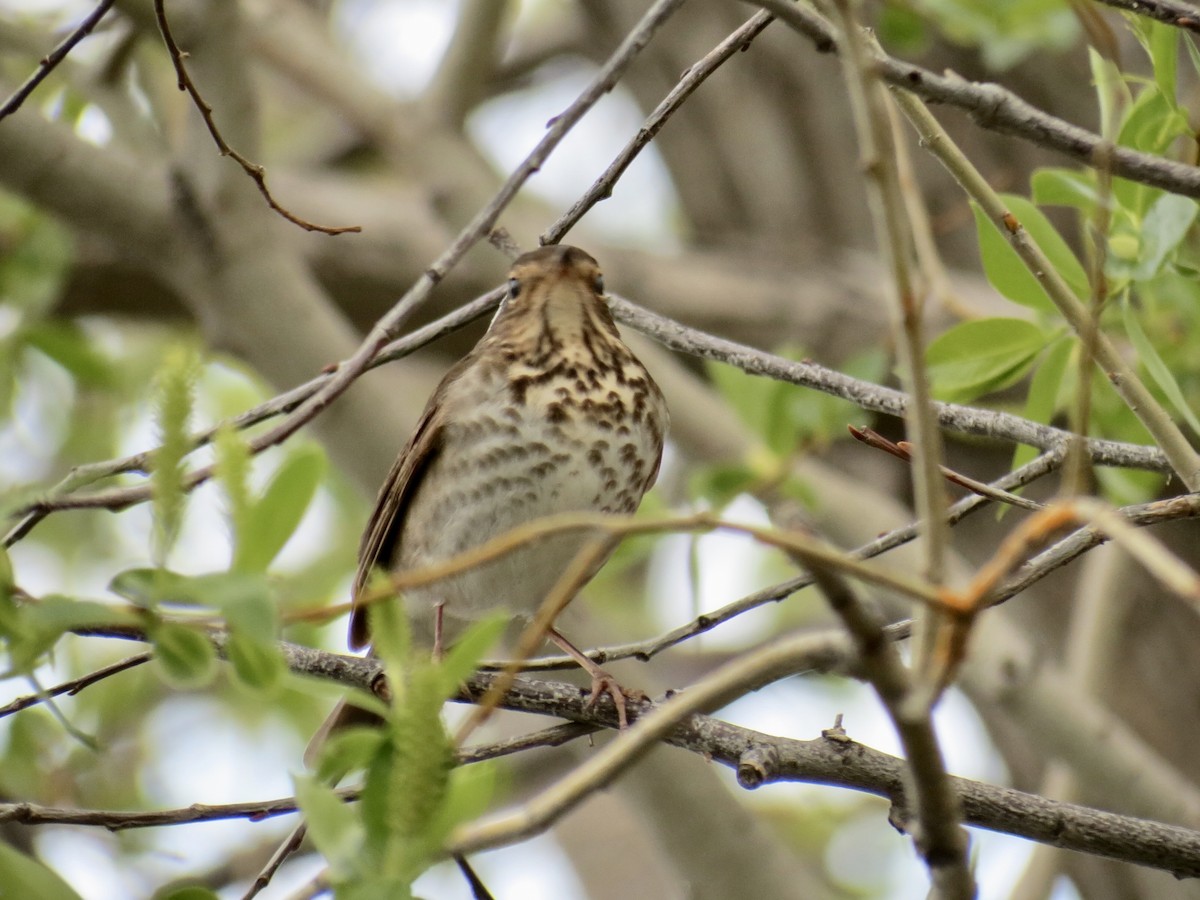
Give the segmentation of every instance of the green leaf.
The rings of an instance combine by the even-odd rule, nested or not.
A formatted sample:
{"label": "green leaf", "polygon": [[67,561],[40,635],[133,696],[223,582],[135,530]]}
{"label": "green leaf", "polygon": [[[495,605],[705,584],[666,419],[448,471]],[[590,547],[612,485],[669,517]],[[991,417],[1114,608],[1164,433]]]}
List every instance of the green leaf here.
{"label": "green leaf", "polygon": [[1152,205],[1142,221],[1140,256],[1130,276],[1135,280],[1142,281],[1150,279],[1159,273],[1168,257],[1178,246],[1192,226],[1200,209],[1194,199],[1164,192]]}
{"label": "green leaf", "polygon": [[1054,167],[1044,167],[1036,170],[1031,177],[1032,198],[1039,206],[1066,206],[1076,208],[1087,214],[1091,213],[1099,199],[1099,195],[1093,173]]}
{"label": "green leaf", "polygon": [[364,840],[364,829],[355,809],[338,797],[332,788],[309,776],[294,775],[295,794],[314,844],[328,863],[336,881],[353,875],[358,869]]}
{"label": "green leaf", "polygon": [[234,568],[238,568],[236,561],[241,544],[250,538],[253,528],[251,518],[252,501],[249,492],[248,483],[251,466],[251,457],[248,446],[237,431],[223,423],[218,429],[213,441],[215,455],[216,477],[225,495],[227,507],[226,512],[231,524],[234,547]]}
{"label": "green leaf", "polygon": [[1200,51],[1191,40],[1184,40],[1183,43],[1188,52],[1189,57],[1196,72],[1200,76]]}
{"label": "green leaf", "polygon": [[[384,597],[370,605],[367,611],[373,643],[373,651],[384,663],[390,677],[393,673],[403,671],[409,661],[411,653],[411,630],[401,602],[394,598]],[[378,572],[370,581],[368,592],[374,595],[378,589],[386,588],[386,578]],[[402,686],[393,683],[393,692],[402,691]]]}
{"label": "green leaf", "polygon": [[164,623],[152,630],[151,636],[155,647],[156,657],[169,681],[179,687],[186,688],[201,687],[210,682],[216,671],[216,657],[215,650],[209,638],[197,630],[180,624]]}
{"label": "green leaf", "polygon": [[321,747],[318,756],[316,778],[323,783],[335,783],[353,771],[365,769],[380,751],[385,735],[379,727],[367,726],[352,726],[332,733]]}
{"label": "green leaf", "polygon": [[[1014,250],[1006,233],[1001,233],[1002,224],[991,222],[978,206],[973,204],[981,255],[985,274],[991,284],[1004,296],[1016,303],[1045,312],[1052,312],[1055,308],[1041,285]],[[1086,298],[1090,292],[1085,270],[1062,238],[1037,207],[1023,197],[1006,194],[1001,197],[1008,208],[1077,296]]]}
{"label": "green leaf", "polygon": [[1118,123],[1115,120],[1117,114],[1131,104],[1132,99],[1123,74],[1113,61],[1105,57],[1094,48],[1089,46],[1088,51],[1089,64],[1093,81],[1095,85],[1100,113],[1100,134],[1107,136],[1113,135]]}
{"label": "green leaf", "polygon": [[[1065,377],[1067,368],[1078,341],[1072,338],[1060,338],[1049,347],[1038,363],[1030,382],[1029,392],[1023,414],[1029,420],[1048,425],[1057,409],[1059,391]],[[1031,446],[1019,445],[1014,453],[1012,468],[1016,469],[1035,458],[1041,451]]]}
{"label": "green leaf", "polygon": [[231,633],[226,649],[227,655],[240,682],[250,688],[264,692],[274,692],[282,683],[287,669],[280,649],[274,641],[262,639],[251,634],[236,631]]}
{"label": "green leaf", "polygon": [[1200,423],[1183,394],[1173,374],[1143,330],[1131,303],[1126,302],[1123,307],[1123,320],[1126,332],[1135,348],[1142,364],[1168,400],[1178,415],[1184,419],[1195,434],[1200,435]]}
{"label": "green leaf", "polygon": [[169,351],[158,378],[156,405],[156,419],[161,447],[154,453],[151,475],[155,520],[155,530],[153,551],[155,563],[162,566],[177,537],[187,496],[183,484],[185,472],[183,461],[192,448],[188,428],[193,406],[193,393],[200,371],[200,360],[193,349],[179,344]]}
{"label": "green leaf", "polygon": [[1047,335],[1033,323],[1018,319],[994,318],[969,321],[953,327],[931,342],[926,351],[926,363],[937,397],[954,402],[968,401],[1011,385],[1022,377],[1045,346]]}
{"label": "green leaf", "polygon": [[700,467],[693,471],[689,481],[689,492],[692,496],[705,499],[716,509],[722,509],[738,496],[760,482],[760,473],[756,473],[750,466],[743,464],[718,464]]}
{"label": "green leaf", "polygon": [[1152,65],[1156,83],[1163,96],[1172,100],[1176,97],[1179,33],[1175,28],[1148,18],[1130,17],[1128,20],[1136,37],[1146,52]]}
{"label": "green leaf", "polygon": [[220,900],[219,895],[207,888],[197,885],[189,885],[171,891],[165,895],[155,894],[156,900]]}
{"label": "green leaf", "polygon": [[98,627],[128,625],[137,621],[126,611],[101,603],[58,595],[48,595],[37,602],[16,606],[8,599],[0,605],[0,627],[8,634],[7,651],[12,672],[28,672],[40,662],[41,658],[58,640],[65,633],[79,627]]}
{"label": "green leaf", "polygon": [[325,458],[319,448],[310,445],[293,452],[279,468],[267,486],[260,500],[251,507],[246,534],[238,534],[233,568],[243,571],[265,571],[295,531],[312,500],[324,474]]}
{"label": "green leaf", "polygon": [[29,900],[33,898],[40,900],[81,900],[80,896],[55,872],[40,862],[21,853],[7,843],[0,842],[0,900]]}
{"label": "green leaf", "polygon": [[429,836],[432,843],[441,844],[454,828],[460,824],[477,818],[486,811],[495,793],[497,780],[496,767],[488,762],[481,762],[466,766],[459,766],[450,772],[445,798],[429,826]]}
{"label": "green leaf", "polygon": [[35,348],[69,372],[82,384],[93,387],[112,388],[116,382],[112,364],[97,348],[94,342],[77,324],[59,321],[41,321],[32,325],[24,331],[23,336],[28,345]]}
{"label": "green leaf", "polygon": [[[141,606],[151,608],[160,603],[221,609],[229,617],[231,608],[237,617],[237,608],[264,601],[267,597],[267,582],[261,574],[234,572],[217,572],[198,575],[185,575],[165,569],[135,568],[119,572],[109,583],[109,590]],[[274,620],[273,614],[252,623],[252,627],[269,628]]]}
{"label": "green leaf", "polygon": [[511,616],[503,611],[487,617],[473,624],[455,643],[438,666],[443,676],[443,695],[448,696],[457,690],[459,684],[472,675],[490,647],[494,645],[511,621]]}

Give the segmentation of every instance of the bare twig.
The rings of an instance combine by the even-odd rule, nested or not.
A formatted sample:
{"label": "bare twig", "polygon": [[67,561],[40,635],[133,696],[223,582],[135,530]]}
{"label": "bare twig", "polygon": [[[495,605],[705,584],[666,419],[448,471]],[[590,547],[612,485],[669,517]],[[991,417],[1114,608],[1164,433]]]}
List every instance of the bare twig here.
{"label": "bare twig", "polygon": [[975,896],[975,885],[968,861],[969,840],[961,826],[962,812],[956,788],[949,778],[932,718],[932,707],[921,684],[909,674],[895,645],[886,639],[885,626],[881,614],[862,600],[840,574],[823,563],[798,554],[855,642],[860,670],[876,692],[891,719],[905,752],[907,779],[913,797],[904,807],[905,824],[930,871],[934,897],[969,900]]}
{"label": "bare twig", "polygon": [[150,661],[153,657],[149,652],[134,655],[96,670],[82,677],[68,681],[36,693],[19,697],[8,704],[0,708],[0,719],[44,702],[50,698],[65,694],[74,695],[86,688],[107,678]]}
{"label": "bare twig", "polygon": [[539,243],[543,245],[556,243],[597,203],[611,196],[615,183],[641,151],[658,133],[670,117],[707,78],[736,53],[746,50],[757,35],[761,33],[774,18],[769,13],[761,12],[756,14],[701,59],[688,68],[680,80],[652,112],[632,140],[626,144],[604,172],[578,201],[540,236]]}
{"label": "bare twig", "polygon": [[340,364],[335,374],[312,396],[263,436],[265,442],[280,443],[321,412],[347,389],[366,369],[382,347],[425,300],[433,289],[476,243],[487,235],[526,180],[539,170],[552,151],[590,108],[617,83],[621,75],[658,29],[681,5],[684,0],[657,0],[620,44],[588,85],[566,110],[550,121],[546,135],[512,172],[495,195],[460,232],[452,243],[431,264],[416,282],[373,327],[356,352]]}
{"label": "bare twig", "polygon": [[326,226],[310,222],[294,214],[282,206],[275,200],[266,183],[266,175],[264,167],[249,160],[229,145],[222,135],[213,117],[213,108],[203,98],[184,64],[185,53],[180,49],[171,32],[164,5],[166,0],[154,0],[155,12],[159,28],[176,72],[178,89],[187,92],[200,112],[206,126],[221,154],[234,160],[254,182],[271,209],[287,220],[308,231],[335,235],[361,232],[361,226]]}
{"label": "bare twig", "polygon": [[41,60],[37,69],[0,107],[0,121],[16,112],[24,102],[50,73],[61,63],[76,45],[92,32],[113,5],[116,0],[100,0],[96,7],[80,23],[72,32]]}
{"label": "bare twig", "polygon": [[[998,502],[1030,510],[1038,510],[1043,508],[1043,504],[994,487],[965,475],[945,466],[941,466],[939,471],[946,480],[979,495]],[[851,425],[847,430],[857,440],[872,448],[881,450],[905,462],[912,462],[911,444],[907,441],[893,442],[870,428],[861,428]]]}
{"label": "bare twig", "polygon": [[[908,401],[903,392],[862,381],[809,361],[798,362],[703,332],[637,306],[630,301],[610,293],[610,303],[617,319],[673,350],[733,365],[747,372],[818,390],[842,398],[866,410],[902,417]],[[21,539],[47,515],[60,510],[99,508],[117,510],[151,499],[148,483],[84,492],[77,488],[116,473],[146,470],[150,466],[155,449],[117,459],[77,468],[46,496],[15,511],[20,518],[3,539],[6,547]],[[1055,453],[1072,439],[1071,433],[1003,412],[938,402],[935,407],[941,427],[961,433],[1024,444]],[[418,347],[487,313],[497,304],[503,292],[497,289],[471,302],[464,307],[388,345],[368,365],[404,356]],[[244,428],[297,409],[301,403],[312,398],[336,376],[329,372],[192,438],[197,447],[207,443],[220,427]],[[1171,469],[1159,448],[1099,439],[1088,439],[1085,445],[1093,464],[1167,472]],[[212,477],[213,466],[201,466],[187,473],[183,485],[189,490]],[[247,444],[253,454],[284,439],[273,432],[252,438]]]}
{"label": "bare twig", "polygon": [[[1103,141],[1100,136],[1044,112],[1001,86],[991,83],[970,82],[952,73],[944,75],[882,55],[878,62],[882,78],[890,85],[913,93],[931,103],[944,103],[966,111],[975,123],[987,129],[1015,136],[1039,146],[1049,148],[1089,166]],[[1200,198],[1200,168],[1119,146],[1113,153],[1112,171],[1114,175],[1183,195]],[[838,51],[838,45],[829,23],[802,4],[794,4],[785,0],[746,0],[770,11],[791,28],[812,41],[819,53]]]}
{"label": "bare twig", "polygon": [[1200,10],[1193,5],[1172,0],[1096,0],[1098,2],[1114,8],[1130,12],[1200,34]]}
{"label": "bare twig", "polygon": [[[809,361],[796,362],[689,327],[643,308],[610,292],[610,304],[617,319],[673,350],[735,366],[752,375],[761,375],[814,389],[847,400],[863,409],[902,418],[909,400],[904,393],[853,378]],[[939,425],[955,432],[1025,444],[1046,451],[1052,451],[1064,446],[1072,437],[1072,433],[1005,413],[946,403],[934,403]],[[1086,445],[1094,464],[1165,472],[1172,469],[1159,448],[1089,438]]]}
{"label": "bare twig", "polygon": [[[76,467],[44,497],[18,509],[15,514],[21,517],[5,536],[3,546],[11,546],[30,532],[46,515],[59,510],[78,508],[104,508],[117,510],[149,499],[148,485],[138,485],[80,494],[79,488],[114,475],[131,472],[148,472],[152,465],[156,448],[127,456]],[[404,357],[491,312],[505,293],[504,288],[491,291],[436,320],[386,345],[367,367],[373,368]],[[303,384],[188,438],[193,449],[207,445],[223,427],[242,430],[287,413],[312,396],[333,377],[334,372],[326,372]],[[206,481],[215,471],[212,466],[203,466],[189,472],[184,486],[190,489]],[[248,442],[248,450],[254,455],[273,445],[256,437]]]}

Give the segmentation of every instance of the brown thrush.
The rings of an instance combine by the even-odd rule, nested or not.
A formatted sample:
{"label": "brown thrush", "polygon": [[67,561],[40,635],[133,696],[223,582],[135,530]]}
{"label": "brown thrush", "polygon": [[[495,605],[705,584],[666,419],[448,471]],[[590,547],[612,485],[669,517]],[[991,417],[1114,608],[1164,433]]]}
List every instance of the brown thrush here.
{"label": "brown thrush", "polygon": [[[657,476],[669,416],[662,394],[642,364],[621,340],[604,297],[603,279],[596,260],[578,248],[560,245],[540,248],[518,258],[511,269],[508,293],[484,338],[444,378],[431,397],[412,437],[391,468],[362,541],[353,597],[362,595],[373,570],[403,571],[441,562],[529,521],[557,513],[589,511],[622,515],[632,514]],[[522,619],[533,614],[580,549],[593,535],[577,531],[541,538],[498,559],[405,594],[406,609],[416,634],[440,647],[473,620],[500,608]],[[593,675],[593,701],[602,687],[612,693],[623,726],[625,719],[623,699],[608,677],[552,628],[548,635]],[[350,645],[357,650],[370,642],[366,608],[357,607],[350,618]]]}

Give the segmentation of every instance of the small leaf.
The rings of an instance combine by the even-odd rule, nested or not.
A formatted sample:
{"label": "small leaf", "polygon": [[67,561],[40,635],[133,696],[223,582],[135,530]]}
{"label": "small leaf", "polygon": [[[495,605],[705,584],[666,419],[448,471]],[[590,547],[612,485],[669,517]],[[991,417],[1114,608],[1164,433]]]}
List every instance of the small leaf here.
{"label": "small leaf", "polygon": [[194,602],[191,596],[191,586],[192,578],[161,568],[134,568],[121,571],[109,581],[108,590],[132,603],[144,608],[152,608],[162,602],[172,602],[182,604]]}
{"label": "small leaf", "polygon": [[1129,21],[1135,36],[1146,52],[1152,65],[1156,82],[1160,91],[1164,97],[1173,100],[1176,96],[1179,33],[1174,27],[1147,18],[1131,17]]}
{"label": "small leaf", "polygon": [[250,510],[246,534],[239,534],[233,567],[243,571],[265,571],[295,531],[309,506],[323,477],[325,466],[325,456],[314,445],[291,453],[272,478],[261,498]]}
{"label": "small leaf", "polygon": [[[390,678],[395,673],[403,671],[409,660],[411,652],[411,631],[408,620],[398,599],[385,596],[371,604],[367,611],[373,643],[373,651],[384,663]],[[386,589],[386,578],[378,572],[371,580],[368,592],[373,596],[380,590]],[[403,688],[398,682],[393,684],[393,692],[399,692]]]}
{"label": "small leaf", "polygon": [[[1049,347],[1038,363],[1030,382],[1030,387],[1023,415],[1031,421],[1049,424],[1056,410],[1059,391],[1064,380],[1067,368],[1078,342],[1072,338],[1060,338]],[[1014,453],[1012,468],[1016,469],[1035,458],[1041,450],[1027,445],[1019,445]]]}
{"label": "small leaf", "polygon": [[1091,213],[1099,199],[1095,178],[1090,172],[1051,167],[1036,169],[1031,178],[1032,198],[1039,206],[1067,206],[1076,208],[1087,214]]}
{"label": "small leaf", "polygon": [[134,624],[135,620],[127,611],[101,603],[58,595],[49,595],[34,603],[17,607],[9,601],[0,604],[0,626],[8,635],[7,652],[11,669],[15,672],[27,672],[39,663],[42,656],[67,632],[80,627],[102,627]]}
{"label": "small leaf", "polygon": [[[1010,300],[1024,306],[1046,313],[1054,312],[1055,308],[1037,278],[1029,270],[1013,248],[1007,234],[1003,234],[976,204],[972,204],[984,273],[988,280],[997,291]],[[1014,213],[1021,222],[1025,224],[1018,214]]]}
{"label": "small leaf", "polygon": [[249,492],[248,482],[251,465],[251,456],[248,447],[237,431],[223,423],[218,429],[213,442],[215,454],[216,477],[225,494],[228,515],[231,525],[234,547],[235,569],[237,554],[242,544],[249,539],[252,533],[251,511],[252,503]]}
{"label": "small leaf", "polygon": [[355,809],[345,802],[328,786],[309,776],[294,775],[295,794],[314,844],[327,861],[336,880],[348,877],[356,872],[364,841],[364,830]]}
{"label": "small leaf", "polygon": [[151,636],[154,642],[156,657],[169,681],[179,687],[188,688],[200,687],[210,682],[215,673],[216,654],[211,641],[201,632],[183,625],[172,623],[165,623],[154,629]]}
{"label": "small leaf", "polygon": [[316,778],[323,783],[335,783],[351,772],[366,768],[379,751],[385,736],[380,728],[369,726],[351,726],[331,734],[319,750]]}
{"label": "small leaf", "polygon": [[240,682],[248,687],[264,692],[272,692],[282,684],[287,669],[279,647],[272,640],[264,640],[248,633],[235,631],[231,634],[225,651]]}
{"label": "small leaf", "polygon": [[7,843],[0,842],[0,900],[25,900],[30,897],[39,900],[81,900],[80,896],[56,873],[42,863],[21,853]]}
{"label": "small leaf", "polygon": [[1123,320],[1126,332],[1135,348],[1142,364],[1173,407],[1178,415],[1184,418],[1194,434],[1200,435],[1200,422],[1188,403],[1173,374],[1141,327],[1131,303],[1125,302],[1123,309]]}
{"label": "small leaf", "polygon": [[1147,280],[1158,274],[1167,258],[1178,246],[1192,226],[1200,209],[1192,198],[1166,193],[1154,202],[1142,221],[1140,257],[1130,276],[1135,280]]}
{"label": "small leaf", "polygon": [[930,343],[926,352],[926,361],[937,396],[952,401],[967,401],[1015,383],[1032,365],[1035,358],[1045,346],[1046,336],[1040,328],[1029,322],[1017,319],[994,318],[969,321],[953,327]]}
{"label": "small leaf", "polygon": [[460,637],[446,654],[439,666],[443,676],[443,693],[447,697],[457,690],[459,684],[472,675],[488,650],[494,645],[512,619],[509,614],[501,612],[489,616],[475,623]]}

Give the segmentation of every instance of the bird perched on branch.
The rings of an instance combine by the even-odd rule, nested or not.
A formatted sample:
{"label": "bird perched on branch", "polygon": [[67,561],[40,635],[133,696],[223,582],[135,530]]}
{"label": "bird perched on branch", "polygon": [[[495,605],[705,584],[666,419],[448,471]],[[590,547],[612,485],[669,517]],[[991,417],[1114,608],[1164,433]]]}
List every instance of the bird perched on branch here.
{"label": "bird perched on branch", "polygon": [[[373,571],[402,572],[443,562],[533,520],[560,513],[593,512],[626,515],[633,513],[657,476],[669,417],[663,396],[648,372],[621,339],[605,300],[603,278],[596,260],[577,247],[547,246],[518,257],[511,269],[507,294],[488,331],[470,353],[448,372],[430,398],[412,436],[387,476],[361,543],[350,629],[350,646],[357,650],[371,643],[366,607],[360,603]],[[582,529],[543,536],[503,556],[403,594],[414,633],[433,643],[437,652],[470,622],[499,609],[519,618],[530,618],[593,533]],[[546,635],[592,674],[593,702],[603,691],[612,695],[622,726],[626,720],[624,696],[609,676],[552,627]]]}

